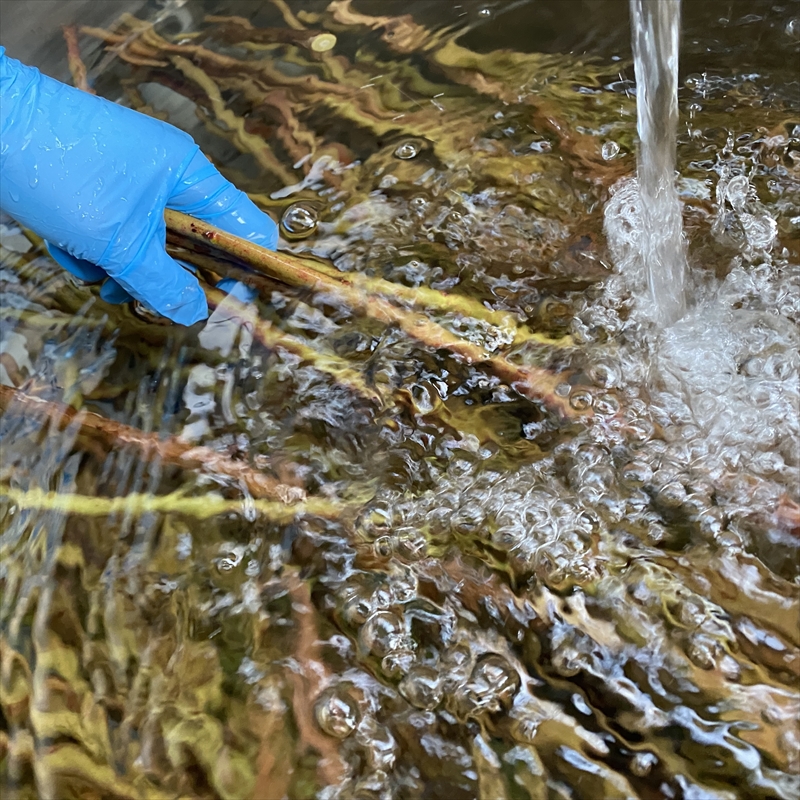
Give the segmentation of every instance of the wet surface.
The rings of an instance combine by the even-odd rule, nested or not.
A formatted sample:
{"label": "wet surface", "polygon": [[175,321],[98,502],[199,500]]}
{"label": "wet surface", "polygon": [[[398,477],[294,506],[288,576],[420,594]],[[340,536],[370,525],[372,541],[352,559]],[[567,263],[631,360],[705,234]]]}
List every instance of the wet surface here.
{"label": "wet surface", "polygon": [[[96,288],[75,285],[5,217],[0,230],[0,402],[0,713],[0,772],[4,797],[441,798],[794,798],[800,787],[800,662],[798,434],[800,196],[797,3],[702,3],[685,11],[678,161],[689,267],[690,309],[673,327],[658,331],[649,320],[644,279],[632,255],[640,234],[630,195],[636,119],[625,3],[586,3],[585,27],[559,20],[556,4],[463,4],[464,19],[433,3],[404,4],[289,3],[288,21],[273,4],[216,4],[208,13],[246,15],[245,20],[203,21],[201,3],[179,8],[151,29],[132,19],[80,37],[90,79],[99,93],[187,127],[230,178],[281,223],[282,250],[329,260],[367,297],[359,311],[336,297],[261,277],[247,310],[222,303],[205,328],[160,325],[98,300]],[[362,311],[379,290],[367,278],[394,282],[397,308],[419,311],[486,353],[472,365]],[[502,380],[492,357],[561,375],[554,388],[570,412],[561,416]],[[295,26],[337,36],[335,48],[322,53],[247,29]],[[528,46],[519,38],[523,20],[535,31]],[[111,58],[97,43],[125,45]]]}

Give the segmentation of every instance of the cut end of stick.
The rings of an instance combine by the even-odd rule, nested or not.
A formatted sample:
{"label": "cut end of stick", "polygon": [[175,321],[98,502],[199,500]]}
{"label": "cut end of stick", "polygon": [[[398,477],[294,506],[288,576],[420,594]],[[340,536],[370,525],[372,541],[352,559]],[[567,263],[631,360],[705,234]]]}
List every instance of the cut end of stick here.
{"label": "cut end of stick", "polygon": [[316,36],[309,41],[309,46],[312,51],[320,53],[327,52],[333,49],[337,42],[336,36],[330,33],[324,33]]}

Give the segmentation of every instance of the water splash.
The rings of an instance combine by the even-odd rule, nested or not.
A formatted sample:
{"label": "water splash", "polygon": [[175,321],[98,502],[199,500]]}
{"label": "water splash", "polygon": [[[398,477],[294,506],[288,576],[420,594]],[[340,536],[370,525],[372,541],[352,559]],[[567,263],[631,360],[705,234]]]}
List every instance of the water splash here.
{"label": "water splash", "polygon": [[659,325],[668,325],[680,318],[685,310],[685,283],[686,265],[680,204],[675,184],[676,146],[678,115],[677,89],[680,22],[680,0],[630,0],[631,6],[633,47],[637,85],[637,122],[639,145],[637,160],[639,232],[639,258],[646,273],[652,317]]}

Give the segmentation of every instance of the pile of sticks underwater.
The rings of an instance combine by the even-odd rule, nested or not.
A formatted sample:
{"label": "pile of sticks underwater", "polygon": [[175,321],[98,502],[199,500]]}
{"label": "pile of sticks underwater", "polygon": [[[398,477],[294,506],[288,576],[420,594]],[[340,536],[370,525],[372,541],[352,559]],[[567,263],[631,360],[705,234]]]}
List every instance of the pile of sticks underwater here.
{"label": "pile of sticks underwater", "polygon": [[[134,85],[153,77],[195,100],[205,121],[258,163],[279,184],[293,183],[310,168],[310,158],[330,148],[291,111],[296,102],[321,105],[382,136],[390,132],[417,137],[429,136],[436,125],[435,147],[445,153],[459,147],[464,134],[462,117],[447,125],[390,88],[369,86],[369,72],[330,51],[337,39],[329,30],[310,29],[293,18],[286,28],[257,29],[239,17],[206,17],[206,29],[172,42],[159,35],[152,25],[125,14],[111,30],[71,26],[63,28],[70,70],[76,87],[92,92],[80,51],[79,34],[101,40],[109,53],[143,72],[125,85],[130,102],[151,114]],[[471,320],[489,331],[501,331],[507,348],[525,343],[555,353],[573,347],[569,337],[554,340],[533,331],[514,314],[495,310],[467,295],[405,285],[355,272],[342,273],[329,263],[266,250],[176,211],[167,210],[168,249],[173,255],[196,266],[211,309],[224,305],[226,314],[238,319],[264,347],[292,354],[347,389],[355,399],[381,410],[404,399],[400,391],[392,397],[369,381],[359,366],[325,348],[325,343],[289,333],[259,315],[256,307],[226,296],[213,286],[222,277],[237,278],[268,296],[276,285],[302,290],[302,302],[321,303],[399,331],[423,349],[446,354],[488,373],[562,423],[592,418],[591,395],[572,372],[521,363],[508,357],[503,348],[488,347],[452,332],[452,321]],[[24,386],[0,388],[1,408],[51,420],[56,429],[77,424],[82,441],[134,448],[144,460],[156,460],[182,469],[217,475],[242,487],[257,500],[330,516],[336,514],[336,503],[308,498],[301,488],[286,485],[241,461],[204,447],[193,447],[174,437],[166,439],[33,394]],[[348,3],[332,3],[327,28],[360,25],[402,34],[385,39],[398,54],[420,49],[448,79],[503,99],[501,82],[479,79],[482,68],[491,72],[490,62],[469,66],[477,56],[404,20],[354,17]],[[266,49],[291,45],[317,69],[297,79],[275,68],[269,59],[241,59],[204,46],[208,38],[245,48]],[[252,118],[237,117],[222,97],[232,89],[258,98],[260,110],[273,124],[285,158],[279,158],[268,142],[256,133]],[[588,138],[577,146],[548,110],[537,109],[540,119],[563,139],[576,167],[604,168],[604,161],[588,156]],[[137,328],[150,343],[166,334],[142,323]],[[286,166],[286,154],[296,161],[294,167]]]}

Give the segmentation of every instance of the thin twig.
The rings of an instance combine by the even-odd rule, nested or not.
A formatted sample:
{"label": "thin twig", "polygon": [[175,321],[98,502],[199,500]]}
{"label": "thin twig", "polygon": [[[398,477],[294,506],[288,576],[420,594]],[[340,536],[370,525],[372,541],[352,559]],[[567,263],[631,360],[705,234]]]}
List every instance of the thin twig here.
{"label": "thin twig", "polygon": [[87,80],[87,71],[82,59],[78,39],[78,30],[75,24],[62,26],[62,30],[67,49],[67,55],[68,63],[74,86],[79,89],[93,95],[96,94],[89,86]]}
{"label": "thin twig", "polygon": [[271,0],[271,1],[281,13],[285,21],[289,27],[295,30],[304,30],[305,26],[297,18],[288,6],[285,0]]}
{"label": "thin twig", "polygon": [[227,106],[216,83],[208,74],[187,59],[180,56],[174,56],[170,59],[176,68],[201,88],[208,98],[216,118],[235,134],[234,139],[241,150],[251,153],[263,169],[274,174],[283,184],[292,184],[297,177],[281,163],[274,154],[271,147],[261,138],[247,131],[244,118],[236,116]]}
{"label": "thin twig", "polygon": [[146,461],[158,460],[185,469],[196,470],[212,476],[224,476],[244,486],[253,497],[275,499],[287,504],[296,503],[305,499],[305,492],[301,488],[284,484],[274,478],[263,474],[246,463],[232,459],[208,447],[191,445],[174,436],[164,438],[106,418],[93,412],[79,411],[65,404],[42,399],[5,385],[0,385],[0,407],[6,411],[16,408],[27,415],[49,420],[61,431],[74,424],[79,426],[80,434],[113,450],[127,444],[136,449],[140,458]]}
{"label": "thin twig", "polygon": [[378,392],[367,385],[362,376],[348,361],[331,354],[325,354],[316,350],[301,339],[284,332],[266,320],[260,318],[253,307],[240,301],[216,288],[204,287],[209,306],[213,308],[222,307],[227,314],[247,327],[258,341],[270,350],[282,350],[297,356],[318,370],[332,376],[336,382],[350,389],[363,398],[379,405],[383,404],[382,399]]}

